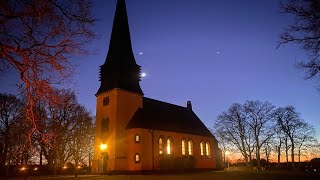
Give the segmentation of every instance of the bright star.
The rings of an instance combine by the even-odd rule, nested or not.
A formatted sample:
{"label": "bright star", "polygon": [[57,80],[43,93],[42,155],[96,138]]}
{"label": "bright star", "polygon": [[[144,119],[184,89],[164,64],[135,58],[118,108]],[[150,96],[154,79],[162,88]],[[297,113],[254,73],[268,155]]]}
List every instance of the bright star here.
{"label": "bright star", "polygon": [[146,77],[148,75],[146,73],[142,72],[141,75],[142,78]]}

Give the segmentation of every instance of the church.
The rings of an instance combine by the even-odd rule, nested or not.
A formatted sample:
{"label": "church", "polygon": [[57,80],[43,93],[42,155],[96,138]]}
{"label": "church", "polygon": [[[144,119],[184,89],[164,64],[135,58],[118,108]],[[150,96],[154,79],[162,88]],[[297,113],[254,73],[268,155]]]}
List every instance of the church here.
{"label": "church", "polygon": [[215,138],[193,111],[191,102],[189,100],[186,107],[176,105],[145,97],[143,92],[139,84],[140,80],[140,66],[136,63],[132,48],[127,14],[125,0],[118,0],[115,13],[108,53],[105,62],[100,68],[100,80],[101,84],[96,94],[96,124],[94,144],[94,157],[92,163],[92,173],[119,172],[130,172],[153,171],[164,169],[173,169],[178,167],[206,170],[212,170],[221,167],[221,151],[218,147],[218,143]]}

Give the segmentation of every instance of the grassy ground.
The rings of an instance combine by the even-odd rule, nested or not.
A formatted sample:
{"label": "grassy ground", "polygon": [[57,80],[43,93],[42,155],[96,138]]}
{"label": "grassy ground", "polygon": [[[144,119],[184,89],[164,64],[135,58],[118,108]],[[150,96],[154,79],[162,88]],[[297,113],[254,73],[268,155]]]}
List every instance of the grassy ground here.
{"label": "grassy ground", "polygon": [[[230,170],[226,171],[220,171],[197,173],[190,173],[174,175],[124,175],[108,176],[80,175],[76,178],[73,176],[54,176],[32,177],[28,177],[27,180],[55,180],[59,179],[64,180],[75,180],[77,179],[82,180],[86,179],[91,180],[150,180],[148,179],[155,180],[214,180],[294,180],[315,179],[320,180],[320,175],[308,175],[302,172],[270,171],[237,171]],[[18,178],[12,178],[7,180],[20,180],[25,178],[20,177]]]}

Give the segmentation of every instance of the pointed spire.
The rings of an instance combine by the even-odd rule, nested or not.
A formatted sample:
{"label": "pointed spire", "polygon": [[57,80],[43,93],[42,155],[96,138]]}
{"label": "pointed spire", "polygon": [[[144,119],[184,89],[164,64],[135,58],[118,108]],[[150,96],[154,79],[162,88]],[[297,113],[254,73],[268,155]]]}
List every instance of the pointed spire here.
{"label": "pointed spire", "polygon": [[127,14],[125,0],[118,0],[115,13],[112,32],[110,41],[108,54],[105,62],[100,68],[100,78],[101,84],[99,89],[96,95],[110,90],[116,88],[122,89],[141,94],[144,95],[139,84],[140,78],[140,66],[136,64],[136,62],[132,50],[131,40]]}
{"label": "pointed spire", "polygon": [[115,13],[112,32],[110,42],[108,54],[107,59],[107,61],[125,61],[127,62],[136,64],[132,50],[132,49],[129,26],[126,7],[125,0],[118,0]]}

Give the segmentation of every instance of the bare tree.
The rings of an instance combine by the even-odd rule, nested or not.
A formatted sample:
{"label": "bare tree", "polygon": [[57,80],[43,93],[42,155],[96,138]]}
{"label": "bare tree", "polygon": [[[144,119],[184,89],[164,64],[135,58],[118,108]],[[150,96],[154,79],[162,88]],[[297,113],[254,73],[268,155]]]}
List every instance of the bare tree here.
{"label": "bare tree", "polygon": [[224,132],[220,131],[222,130],[220,129],[214,128],[216,129],[211,129],[212,135],[213,133],[215,137],[219,143],[218,142],[219,148],[220,148],[222,152],[222,156],[224,165],[225,165],[227,161],[226,160],[226,153],[235,147],[234,146],[234,145],[229,142],[231,141],[228,141],[226,136],[225,136]]}
{"label": "bare tree", "polygon": [[315,138],[315,130],[312,126],[305,122],[301,125],[301,127],[297,133],[297,138],[296,142],[297,148],[298,154],[297,152],[298,158],[298,162],[301,162],[301,156],[305,153],[303,152],[307,152],[311,147],[316,145],[317,144],[317,140]]}
{"label": "bare tree", "polygon": [[223,137],[229,142],[235,146],[240,151],[244,158],[247,165],[248,166],[249,166],[248,153],[248,151],[246,143],[247,136],[249,135],[247,132],[248,128],[246,120],[246,115],[241,104],[235,103],[229,108],[228,112],[224,112],[220,115],[218,117],[214,125],[214,127],[215,131],[220,133],[224,135]]}
{"label": "bare tree", "polygon": [[301,46],[305,50],[309,57],[307,61],[301,62],[297,65],[306,71],[306,78],[308,79],[316,77],[319,77],[320,73],[320,19],[320,0],[288,0],[281,3],[281,7],[282,13],[289,14],[294,17],[294,23],[291,24],[280,37],[279,46],[284,44],[291,43],[295,43]]}
{"label": "bare tree", "polygon": [[280,126],[282,131],[285,135],[286,155],[288,154],[288,147],[287,140],[291,141],[290,142],[291,154],[291,158],[292,166],[294,166],[295,158],[295,145],[297,140],[298,134],[305,125],[305,122],[301,119],[300,115],[295,109],[293,106],[286,106],[285,108],[281,107],[275,110],[275,117],[279,126]]}
{"label": "bare tree", "polygon": [[71,59],[73,54],[84,54],[88,53],[86,44],[95,37],[92,28],[94,20],[91,16],[90,12],[92,4],[89,0],[70,0],[66,1],[62,0],[0,0],[0,69],[4,70],[8,68],[12,68],[18,72],[21,81],[20,90],[26,94],[27,100],[27,105],[26,118],[32,126],[29,132],[29,140],[31,143],[31,138],[34,133],[39,133],[44,141],[49,139],[43,132],[38,130],[41,124],[36,116],[34,108],[38,101],[49,101],[52,103],[58,100],[54,93],[51,85],[62,82],[69,78],[72,72],[72,64]]}
{"label": "bare tree", "polygon": [[244,110],[248,115],[247,121],[249,125],[251,130],[253,131],[253,135],[255,142],[256,147],[255,148],[256,152],[257,166],[258,169],[261,169],[260,158],[261,147],[274,135],[274,131],[272,129],[273,125],[272,124],[272,115],[274,107],[271,103],[267,102],[255,101],[248,101],[242,106],[244,106]]}

